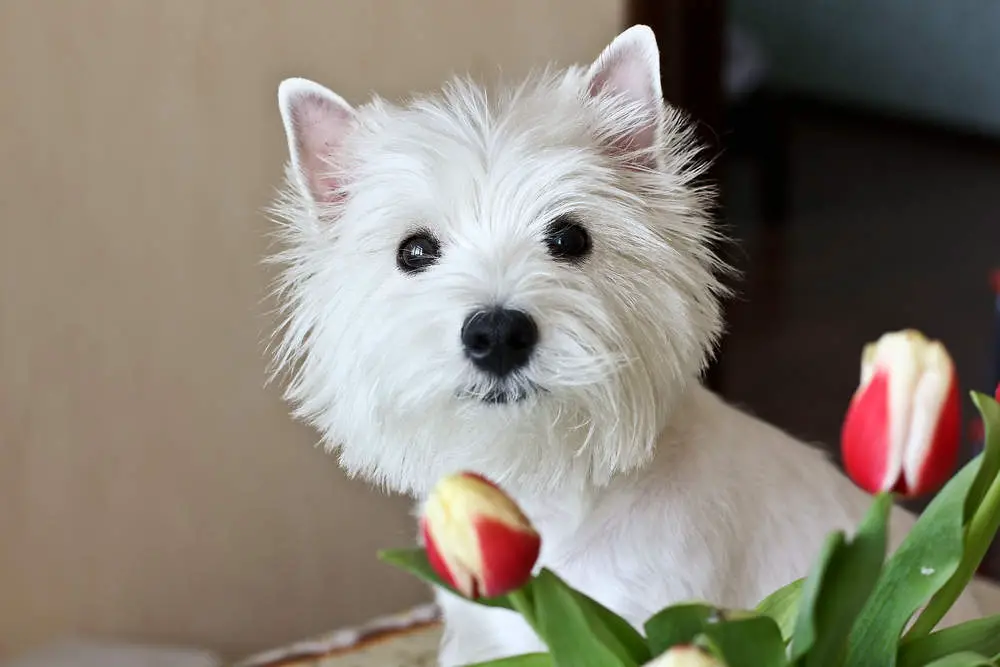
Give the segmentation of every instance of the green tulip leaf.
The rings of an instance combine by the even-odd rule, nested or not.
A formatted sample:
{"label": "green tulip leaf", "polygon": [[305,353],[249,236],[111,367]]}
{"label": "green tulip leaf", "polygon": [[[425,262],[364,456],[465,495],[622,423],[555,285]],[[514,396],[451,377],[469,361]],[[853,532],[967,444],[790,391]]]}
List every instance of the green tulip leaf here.
{"label": "green tulip leaf", "polygon": [[972,652],[990,656],[1000,653],[1000,614],[949,627],[910,641],[906,641],[899,647],[897,667],[923,667],[957,652]]}
{"label": "green tulip leaf", "polygon": [[778,625],[774,620],[766,616],[752,616],[733,620],[726,620],[706,626],[702,635],[708,640],[713,651],[729,667],[783,667],[788,664],[785,644]]}
{"label": "green tulip leaf", "polygon": [[720,650],[706,634],[698,634],[688,644],[699,649],[706,654],[710,656],[722,667],[730,667],[726,662]]}
{"label": "green tulip leaf", "polygon": [[649,650],[645,637],[626,620],[578,590],[571,589],[579,605],[599,620],[603,626],[607,628],[624,647],[632,658],[641,665],[651,659],[652,655]]}
{"label": "green tulip leaf", "polygon": [[971,398],[981,413],[985,428],[985,439],[983,452],[977,457],[980,462],[978,472],[966,496],[964,510],[964,547],[961,560],[948,580],[935,592],[906,635],[907,639],[925,636],[934,629],[971,581],[995,537],[1000,524],[1000,423],[1000,407],[994,399],[974,391]]}
{"label": "green tulip leaf", "polygon": [[800,598],[805,578],[800,578],[781,588],[771,594],[758,604],[756,611],[760,614],[772,618],[778,625],[784,641],[789,641],[793,632],[798,612]]}
{"label": "green tulip leaf", "polygon": [[854,625],[848,641],[847,663],[853,667],[894,667],[900,635],[912,616],[956,571],[964,551],[964,508],[969,489],[976,477],[982,456],[972,460],[945,485],[918,519],[893,555],[887,560],[873,592]]}
{"label": "green tulip leaf", "polygon": [[812,615],[813,608],[819,599],[823,577],[830,563],[839,550],[843,548],[846,543],[846,537],[844,532],[838,531],[828,535],[824,543],[809,575],[804,580],[799,598],[798,611],[790,642],[790,654],[793,661],[806,654],[816,642],[816,625]]}
{"label": "green tulip leaf", "polygon": [[467,665],[466,667],[554,667],[555,665],[551,655],[547,653],[531,653]]}
{"label": "green tulip leaf", "polygon": [[[409,548],[405,549],[381,550],[378,554],[378,558],[383,562],[405,571],[428,583],[446,590],[460,596],[462,594],[442,580],[433,569],[423,548]],[[495,607],[513,610],[513,606],[506,596],[499,596],[491,598],[479,598],[471,601],[486,606]]]}
{"label": "green tulip leaf", "polygon": [[996,661],[992,660],[973,652],[963,652],[959,653],[955,653],[939,659],[931,663],[928,663],[927,667],[996,667]]}
{"label": "green tulip leaf", "polygon": [[985,497],[988,489],[1000,471],[1000,405],[994,398],[978,392],[971,392],[972,399],[981,415],[985,433],[984,448],[982,454],[982,461],[977,476],[968,493],[965,511],[966,520],[970,519]]}
{"label": "green tulip leaf", "polygon": [[[535,630],[552,654],[553,664],[559,667],[638,667],[649,660],[649,653],[635,628],[623,632],[623,621],[594,601],[568,586],[550,570],[544,569],[530,583],[528,587],[534,608]],[[636,636],[641,641],[637,645]]]}
{"label": "green tulip leaf", "polygon": [[808,667],[825,667],[838,664],[846,651],[846,640],[859,613],[868,600],[878,580],[886,554],[888,521],[893,502],[890,494],[880,494],[875,497],[872,505],[852,539],[848,541],[842,532],[833,533],[828,539],[813,570],[803,583],[798,614],[791,640],[791,658]]}
{"label": "green tulip leaf", "polygon": [[723,611],[711,605],[693,602],[673,605],[662,610],[647,620],[644,625],[647,641],[651,654],[656,656],[677,645],[689,644],[701,633],[708,624],[722,618]]}
{"label": "green tulip leaf", "polygon": [[[626,656],[625,662],[607,662],[608,666],[620,664],[624,666],[641,665],[651,657],[643,636],[625,620],[587,596],[568,586],[551,571],[544,570],[517,591],[508,595],[470,600],[481,605],[508,609],[520,613],[552,650],[551,635],[556,634],[554,639],[565,652],[567,644],[563,639],[561,616],[567,614],[585,622],[590,629],[589,633],[599,636],[599,640],[612,645],[612,652]],[[431,567],[425,550],[420,548],[379,551],[380,560],[412,574],[422,580],[458,595],[457,591],[442,580]],[[577,664],[584,666],[586,662],[574,663],[571,656],[570,662],[552,664]],[[543,597],[536,599],[539,589]],[[542,613],[547,614],[544,620],[539,617]],[[552,660],[557,659],[554,649]]]}
{"label": "green tulip leaf", "polygon": [[778,625],[772,618],[752,612],[722,610],[711,605],[693,602],[674,605],[664,609],[646,621],[645,628],[651,652],[655,657],[676,646],[695,644],[705,647],[729,667],[782,667],[787,664],[785,644]]}

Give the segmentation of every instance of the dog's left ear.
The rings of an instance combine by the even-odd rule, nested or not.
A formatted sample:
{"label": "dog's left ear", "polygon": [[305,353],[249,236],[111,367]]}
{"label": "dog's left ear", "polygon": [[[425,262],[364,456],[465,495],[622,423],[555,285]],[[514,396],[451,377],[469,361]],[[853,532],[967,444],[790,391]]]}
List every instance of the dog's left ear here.
{"label": "dog's left ear", "polygon": [[607,94],[620,97],[635,108],[638,113],[626,115],[623,119],[632,124],[616,140],[617,148],[628,151],[639,151],[645,154],[655,147],[664,113],[660,75],[660,54],[654,33],[647,25],[635,25],[622,33],[611,42],[590,67],[587,78],[589,95],[594,96]]}

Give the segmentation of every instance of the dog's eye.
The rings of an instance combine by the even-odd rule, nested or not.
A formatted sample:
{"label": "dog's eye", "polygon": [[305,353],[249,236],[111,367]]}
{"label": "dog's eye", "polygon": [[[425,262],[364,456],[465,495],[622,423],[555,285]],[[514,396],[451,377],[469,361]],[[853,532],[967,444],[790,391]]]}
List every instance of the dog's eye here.
{"label": "dog's eye", "polygon": [[400,245],[397,252],[397,265],[404,273],[413,274],[424,270],[437,262],[440,256],[440,246],[436,239],[426,233],[418,233],[407,237]]}
{"label": "dog's eye", "polygon": [[568,216],[562,216],[551,222],[545,238],[545,242],[549,252],[554,258],[569,261],[580,261],[590,253],[591,247],[591,239],[586,229],[574,219]]}

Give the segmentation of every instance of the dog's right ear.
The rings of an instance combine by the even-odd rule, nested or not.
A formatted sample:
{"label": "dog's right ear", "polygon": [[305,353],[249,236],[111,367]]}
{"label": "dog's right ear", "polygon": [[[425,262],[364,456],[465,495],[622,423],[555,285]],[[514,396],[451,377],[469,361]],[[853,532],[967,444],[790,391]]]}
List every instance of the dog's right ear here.
{"label": "dog's right ear", "polygon": [[302,78],[291,78],[281,82],[278,91],[279,108],[288,143],[291,164],[301,192],[316,203],[327,203],[337,198],[339,191],[337,179],[337,161],[345,139],[353,128],[356,120],[356,112],[343,98],[317,83]]}

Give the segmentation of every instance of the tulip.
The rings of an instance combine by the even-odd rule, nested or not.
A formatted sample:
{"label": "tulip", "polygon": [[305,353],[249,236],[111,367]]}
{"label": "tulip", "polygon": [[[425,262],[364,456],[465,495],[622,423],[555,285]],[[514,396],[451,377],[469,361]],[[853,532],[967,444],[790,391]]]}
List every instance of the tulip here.
{"label": "tulip", "polygon": [[462,473],[444,477],[433,489],[425,504],[421,521],[421,532],[429,562],[438,575],[448,584],[468,598],[494,597],[516,590],[529,581],[542,544],[539,535],[514,501],[494,484],[481,476],[471,473]]}
{"label": "tulip", "polygon": [[861,382],[849,405],[842,430],[842,452],[846,471],[854,482],[869,493],[893,492],[905,497],[914,497],[936,490],[948,480],[955,468],[961,435],[959,391],[953,362],[942,343],[929,340],[917,331],[907,330],[885,334],[876,342],[865,346],[862,357]]}
{"label": "tulip", "polygon": [[693,645],[678,645],[671,648],[647,664],[643,667],[723,667],[723,663],[718,660],[705,650]]}

